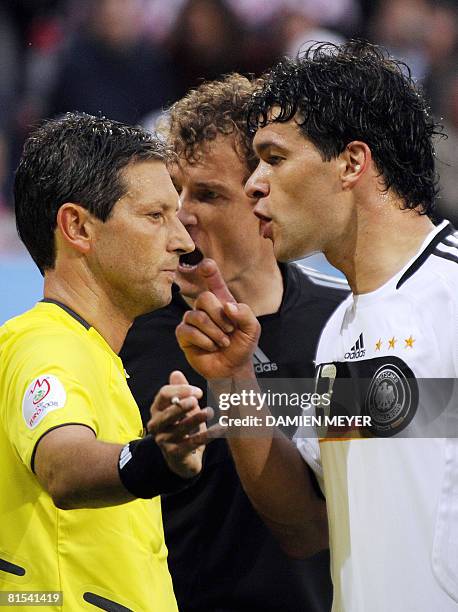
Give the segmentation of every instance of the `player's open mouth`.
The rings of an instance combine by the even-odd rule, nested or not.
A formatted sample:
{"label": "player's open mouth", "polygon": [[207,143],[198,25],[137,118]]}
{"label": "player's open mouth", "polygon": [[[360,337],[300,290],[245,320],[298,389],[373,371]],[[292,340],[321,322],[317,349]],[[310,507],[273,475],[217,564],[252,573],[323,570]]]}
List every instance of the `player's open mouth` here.
{"label": "player's open mouth", "polygon": [[197,246],[194,251],[180,256],[179,262],[178,271],[186,273],[194,270],[199,263],[204,259],[204,255]]}

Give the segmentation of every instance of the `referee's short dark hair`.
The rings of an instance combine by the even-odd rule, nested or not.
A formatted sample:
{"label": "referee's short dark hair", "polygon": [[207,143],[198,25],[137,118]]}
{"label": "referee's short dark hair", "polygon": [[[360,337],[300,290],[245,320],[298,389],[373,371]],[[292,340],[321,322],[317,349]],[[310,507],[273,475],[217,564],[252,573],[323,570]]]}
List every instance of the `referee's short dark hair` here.
{"label": "referee's short dark hair", "polygon": [[123,182],[121,172],[130,162],[156,160],[166,163],[170,160],[170,152],[163,142],[142,128],[129,126],[103,117],[97,117],[82,113],[68,113],[61,117],[45,121],[41,126],[32,132],[26,141],[16,174],[14,187],[16,222],[19,235],[41,272],[54,267],[56,257],[54,234],[57,224],[57,214],[60,207],[67,202],[77,203],[103,222],[108,219],[115,204],[127,191]]}
{"label": "referee's short dark hair", "polygon": [[253,131],[271,121],[269,110],[276,108],[274,121],[285,122],[295,118],[303,135],[317,147],[324,161],[329,161],[342,153],[350,142],[357,140],[365,142],[369,147],[385,188],[391,189],[403,199],[405,208],[414,208],[432,217],[438,188],[432,135],[441,133],[440,128],[434,121],[423,96],[411,77],[410,70],[405,64],[390,57],[381,47],[362,41],[354,40],[339,46],[329,43],[317,43],[295,59],[284,58],[266,75],[263,87],[255,93],[248,107],[248,123]]}

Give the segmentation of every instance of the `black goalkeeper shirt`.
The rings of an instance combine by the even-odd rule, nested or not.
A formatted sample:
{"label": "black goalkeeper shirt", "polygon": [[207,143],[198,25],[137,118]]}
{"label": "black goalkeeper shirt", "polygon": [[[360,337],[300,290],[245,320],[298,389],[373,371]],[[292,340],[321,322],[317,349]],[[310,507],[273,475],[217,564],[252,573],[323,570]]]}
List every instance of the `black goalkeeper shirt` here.
{"label": "black goalkeeper shirt", "polygon": [[[169,565],[180,612],[270,612],[328,612],[332,602],[332,588],[329,569],[329,550],[304,560],[291,560],[284,554],[253,508],[242,488],[225,439],[216,439],[206,448],[201,476],[191,488],[162,498],[163,519],[166,541],[169,551]],[[346,295],[345,290],[323,286],[294,264],[280,265],[284,283],[284,296],[278,313],[258,317],[262,329],[258,350],[254,356],[255,368],[258,377],[297,378],[313,378],[315,353],[321,330],[333,311]],[[182,371],[190,383],[206,390],[206,382],[189,366],[175,338],[175,330],[189,306],[176,292],[170,305],[137,319],[128,334],[120,355],[130,377],[128,383],[139,406],[144,424],[149,420],[151,403],[159,389],[167,383],[170,372],[177,369]],[[206,397],[200,404],[206,406]]]}

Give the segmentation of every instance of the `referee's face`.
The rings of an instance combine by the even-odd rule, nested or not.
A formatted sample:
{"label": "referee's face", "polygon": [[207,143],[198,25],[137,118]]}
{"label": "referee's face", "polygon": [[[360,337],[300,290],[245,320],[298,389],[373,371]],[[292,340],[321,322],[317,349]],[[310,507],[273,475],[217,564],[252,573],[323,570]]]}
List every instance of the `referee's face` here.
{"label": "referee's face", "polygon": [[127,188],[126,193],[114,206],[112,213],[106,222],[96,221],[93,247],[88,256],[88,261],[97,284],[114,304],[131,318],[166,305],[171,300],[171,286],[174,281],[180,255],[193,250],[194,245],[189,235],[177,216],[179,200],[165,165],[158,161],[145,161],[131,164],[122,171],[122,177]]}
{"label": "referee's face", "polygon": [[263,266],[268,258],[274,259],[272,244],[259,235],[259,223],[252,213],[252,200],[244,193],[244,186],[249,174],[248,168],[235,149],[233,136],[221,136],[208,143],[200,152],[199,163],[190,164],[183,160],[172,172],[173,181],[180,195],[181,207],[179,217],[195,242],[196,249],[192,254],[181,257],[177,280],[183,294],[191,298],[196,297],[205,287],[199,285],[203,282],[194,271],[195,265],[204,257],[209,257],[215,260],[226,282],[233,289],[245,279],[253,278],[253,274]]}
{"label": "referee's face", "polygon": [[248,180],[245,188],[246,192],[256,203],[253,210],[260,220],[262,233],[273,241],[276,258],[282,262],[302,257],[317,251],[326,251],[326,245],[330,243],[344,221],[345,208],[339,200],[342,190],[339,172],[338,160],[324,161],[314,144],[304,137],[295,121],[284,123],[271,123],[257,131],[253,144],[256,153],[259,158],[258,166]]}

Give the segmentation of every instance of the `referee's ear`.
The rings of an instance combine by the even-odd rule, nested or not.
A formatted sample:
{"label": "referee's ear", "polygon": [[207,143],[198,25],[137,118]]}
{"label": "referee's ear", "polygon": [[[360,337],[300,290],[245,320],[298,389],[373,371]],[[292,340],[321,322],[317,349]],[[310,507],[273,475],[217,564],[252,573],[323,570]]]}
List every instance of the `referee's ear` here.
{"label": "referee's ear", "polygon": [[69,247],[77,251],[82,254],[88,253],[91,247],[91,233],[90,228],[91,220],[89,211],[78,204],[72,203],[65,203],[60,208],[57,214],[57,221],[56,238],[58,249],[58,253],[61,247],[65,249]]}

